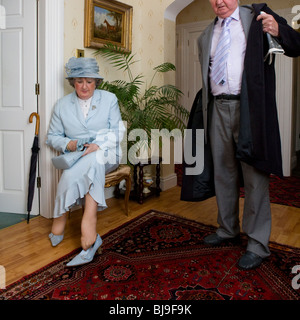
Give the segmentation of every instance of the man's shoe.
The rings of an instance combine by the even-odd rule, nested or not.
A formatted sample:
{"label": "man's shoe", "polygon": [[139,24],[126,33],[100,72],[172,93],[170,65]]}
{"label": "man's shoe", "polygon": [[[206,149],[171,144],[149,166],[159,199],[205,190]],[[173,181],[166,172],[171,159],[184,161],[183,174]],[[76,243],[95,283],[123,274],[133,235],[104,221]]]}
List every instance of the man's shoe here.
{"label": "man's shoe", "polygon": [[217,233],[213,233],[215,234],[211,234],[205,237],[203,240],[205,244],[216,246],[222,243],[227,240],[228,240],[228,239],[220,237]]}
{"label": "man's shoe", "polygon": [[239,259],[238,265],[241,269],[246,270],[254,269],[255,268],[259,267],[263,260],[261,257],[254,253],[249,251],[245,251],[247,252]]}

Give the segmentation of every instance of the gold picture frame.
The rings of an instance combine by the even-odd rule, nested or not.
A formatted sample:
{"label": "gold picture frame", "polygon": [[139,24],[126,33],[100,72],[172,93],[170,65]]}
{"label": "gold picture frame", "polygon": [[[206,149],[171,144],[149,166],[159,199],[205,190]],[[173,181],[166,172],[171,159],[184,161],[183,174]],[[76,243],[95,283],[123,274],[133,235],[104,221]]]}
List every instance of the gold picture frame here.
{"label": "gold picture frame", "polygon": [[111,43],[123,48],[126,52],[130,52],[132,48],[132,12],[133,10],[131,6],[112,0],[109,1],[105,0],[85,0],[85,10],[84,45],[87,48],[93,48],[97,49],[102,47],[107,43]]}

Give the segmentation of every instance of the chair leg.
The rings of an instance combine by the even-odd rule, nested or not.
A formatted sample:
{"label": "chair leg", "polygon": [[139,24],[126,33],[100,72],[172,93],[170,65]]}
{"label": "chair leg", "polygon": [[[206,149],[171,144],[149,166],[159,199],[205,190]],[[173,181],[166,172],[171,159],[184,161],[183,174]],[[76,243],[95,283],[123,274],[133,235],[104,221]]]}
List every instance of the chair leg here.
{"label": "chair leg", "polygon": [[125,201],[125,210],[128,217],[129,215],[129,211],[128,207],[129,197],[131,189],[131,176],[129,176],[125,178],[126,182],[126,190],[124,199]]}
{"label": "chair leg", "polygon": [[119,185],[118,183],[115,187],[115,198],[119,199],[120,197],[120,190]]}

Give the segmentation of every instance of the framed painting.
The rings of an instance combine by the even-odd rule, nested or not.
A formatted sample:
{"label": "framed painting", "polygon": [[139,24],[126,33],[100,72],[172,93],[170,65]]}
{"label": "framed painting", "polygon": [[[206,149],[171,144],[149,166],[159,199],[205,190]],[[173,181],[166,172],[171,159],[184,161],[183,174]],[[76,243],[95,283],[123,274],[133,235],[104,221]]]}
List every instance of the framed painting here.
{"label": "framed painting", "polygon": [[111,43],[122,48],[127,52],[131,51],[132,45],[132,7],[114,0],[85,0],[85,19],[84,42],[84,46],[87,48],[93,48],[97,49],[102,47],[106,43]]}

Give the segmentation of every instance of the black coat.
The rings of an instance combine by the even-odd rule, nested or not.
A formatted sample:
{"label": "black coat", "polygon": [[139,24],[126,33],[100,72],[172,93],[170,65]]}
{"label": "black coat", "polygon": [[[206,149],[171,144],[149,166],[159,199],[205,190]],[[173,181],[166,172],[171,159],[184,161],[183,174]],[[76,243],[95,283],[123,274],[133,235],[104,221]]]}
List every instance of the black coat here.
{"label": "black coat", "polygon": [[263,61],[269,47],[266,36],[262,30],[262,22],[255,20],[261,11],[273,15],[279,26],[280,38],[280,42],[287,56],[296,57],[300,55],[300,34],[293,29],[287,24],[286,20],[276,14],[264,4],[253,4],[254,16],[249,32],[245,57],[243,79],[241,95],[241,113],[239,142],[237,148],[237,158],[268,174],[274,174],[280,177],[283,177],[282,167],[281,144],[277,113],[276,98],[276,83],[274,63],[274,58],[271,65],[267,62]]}
{"label": "black coat", "polygon": [[[188,201],[201,201],[209,198],[215,195],[214,187],[213,174],[213,164],[210,146],[209,139],[208,140],[204,147],[204,168],[203,172],[199,175],[186,175],[185,170],[189,167],[193,167],[196,165],[187,165],[184,160],[183,165],[183,175],[182,179],[181,200]],[[197,94],[194,100],[193,105],[191,110],[187,127],[188,129],[192,130],[193,143],[192,156],[196,156],[195,144],[196,130],[204,128],[203,124],[202,99],[202,88]]]}
{"label": "black coat", "polygon": [[[266,36],[262,30],[262,21],[256,21],[257,16],[263,11],[274,16],[279,25],[280,39],[280,43],[284,49],[287,56],[295,57],[300,55],[300,35],[287,24],[286,20],[276,14],[268,8],[266,4],[253,4],[254,16],[249,32],[245,57],[241,96],[240,115],[240,129],[239,138],[236,155],[237,159],[245,162],[264,172],[282,177],[282,168],[281,145],[276,103],[274,58],[271,66],[268,62],[263,61],[268,49],[268,44]],[[213,166],[209,143],[209,138],[205,147],[204,162],[204,169],[203,173],[197,176],[186,176],[185,171],[186,163],[183,164],[183,172],[181,200],[190,201],[197,201],[204,200],[214,195],[213,170]],[[198,92],[192,108],[188,125],[188,129],[203,128],[202,105],[202,101],[200,92]]]}

